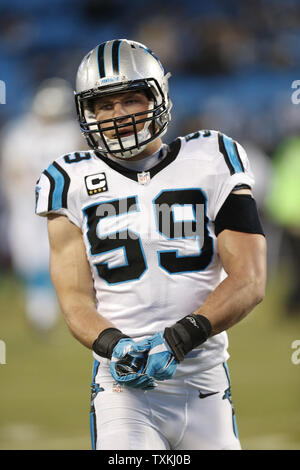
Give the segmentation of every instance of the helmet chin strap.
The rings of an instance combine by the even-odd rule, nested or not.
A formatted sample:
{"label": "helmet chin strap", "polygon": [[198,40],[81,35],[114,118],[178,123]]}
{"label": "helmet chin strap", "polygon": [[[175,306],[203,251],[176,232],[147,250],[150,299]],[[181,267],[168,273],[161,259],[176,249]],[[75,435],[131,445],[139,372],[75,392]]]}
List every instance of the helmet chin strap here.
{"label": "helmet chin strap", "polygon": [[[126,146],[128,148],[136,145],[136,140],[134,135],[132,135],[127,137],[121,138],[125,150],[122,152],[117,152],[115,155],[116,157],[124,159],[128,159],[141,153],[146,147],[146,145],[143,145],[137,148],[130,150],[126,150]],[[148,128],[150,123],[146,123],[145,127],[137,133],[138,143],[143,142],[151,138],[151,134]],[[118,139],[112,139],[105,137],[108,146],[112,154],[114,154],[114,151],[120,149],[120,144]]]}

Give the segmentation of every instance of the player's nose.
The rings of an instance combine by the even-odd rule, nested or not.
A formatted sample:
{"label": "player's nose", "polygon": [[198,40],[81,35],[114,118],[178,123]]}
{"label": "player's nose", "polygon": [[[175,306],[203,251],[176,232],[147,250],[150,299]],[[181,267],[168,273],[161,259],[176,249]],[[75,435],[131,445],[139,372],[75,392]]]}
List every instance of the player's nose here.
{"label": "player's nose", "polygon": [[115,102],[113,111],[114,113],[114,117],[124,116],[128,114],[127,113],[126,110],[121,102]]}

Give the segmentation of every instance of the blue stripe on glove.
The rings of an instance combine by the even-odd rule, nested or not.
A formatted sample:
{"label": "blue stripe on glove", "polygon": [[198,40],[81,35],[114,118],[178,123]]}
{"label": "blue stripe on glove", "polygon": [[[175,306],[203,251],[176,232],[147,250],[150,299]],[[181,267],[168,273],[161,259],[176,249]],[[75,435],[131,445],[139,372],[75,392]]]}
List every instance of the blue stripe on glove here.
{"label": "blue stripe on glove", "polygon": [[134,343],[130,352],[141,353],[148,351],[148,358],[144,372],[149,376],[159,381],[167,380],[173,377],[177,369],[178,362],[172,352],[165,340],[162,331],[140,342]]}

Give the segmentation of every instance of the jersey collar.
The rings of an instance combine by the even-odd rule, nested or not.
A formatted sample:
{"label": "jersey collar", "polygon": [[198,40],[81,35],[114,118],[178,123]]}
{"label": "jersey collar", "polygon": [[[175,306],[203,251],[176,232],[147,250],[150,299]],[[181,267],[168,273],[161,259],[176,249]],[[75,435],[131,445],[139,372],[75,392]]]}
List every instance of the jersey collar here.
{"label": "jersey collar", "polygon": [[[168,152],[165,158],[147,171],[150,175],[151,179],[158,173],[175,160],[180,150],[181,146],[181,142],[180,138],[178,138],[168,145]],[[105,155],[98,151],[94,151],[95,155],[103,161],[107,165],[124,176],[138,182],[138,174],[142,172],[127,168],[112,160],[108,159]]]}

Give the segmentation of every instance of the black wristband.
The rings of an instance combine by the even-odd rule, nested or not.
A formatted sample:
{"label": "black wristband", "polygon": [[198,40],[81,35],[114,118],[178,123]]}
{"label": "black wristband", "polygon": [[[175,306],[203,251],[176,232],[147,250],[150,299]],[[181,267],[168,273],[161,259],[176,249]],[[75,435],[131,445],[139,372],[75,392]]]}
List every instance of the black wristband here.
{"label": "black wristband", "polygon": [[123,334],[121,331],[115,328],[107,328],[101,332],[97,338],[94,342],[92,346],[92,350],[98,355],[106,358],[111,359],[112,353],[114,348],[121,338],[128,338],[128,336]]}
{"label": "black wristband", "polygon": [[212,330],[212,327],[208,319],[202,315],[190,314],[177,322],[171,327],[165,328],[164,337],[178,362],[182,361],[187,353],[206,341],[210,335]]}

